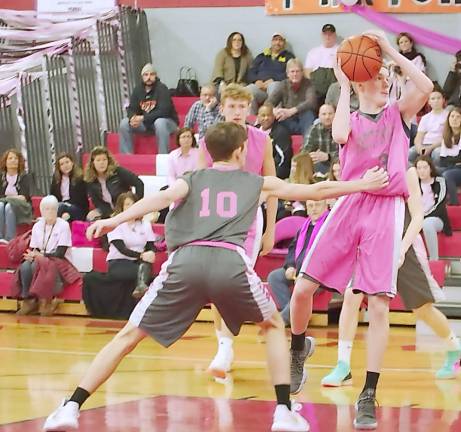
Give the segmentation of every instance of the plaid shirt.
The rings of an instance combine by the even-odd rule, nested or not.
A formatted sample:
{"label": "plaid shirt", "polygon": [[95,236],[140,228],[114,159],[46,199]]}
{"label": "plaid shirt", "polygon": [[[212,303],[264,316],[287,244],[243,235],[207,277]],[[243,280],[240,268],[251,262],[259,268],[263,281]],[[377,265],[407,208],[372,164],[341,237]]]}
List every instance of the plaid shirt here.
{"label": "plaid shirt", "polygon": [[321,123],[317,123],[312,126],[306,135],[302,151],[308,153],[313,152],[319,150],[329,154],[329,159],[331,160],[338,157],[338,145],[333,141],[331,128],[325,128]]}
{"label": "plaid shirt", "polygon": [[200,100],[194,103],[191,107],[185,118],[184,127],[188,127],[193,129],[196,123],[198,124],[198,128],[199,138],[203,137],[208,127],[215,123],[217,118],[219,114],[219,108],[218,104],[210,110],[208,112],[205,107]]}

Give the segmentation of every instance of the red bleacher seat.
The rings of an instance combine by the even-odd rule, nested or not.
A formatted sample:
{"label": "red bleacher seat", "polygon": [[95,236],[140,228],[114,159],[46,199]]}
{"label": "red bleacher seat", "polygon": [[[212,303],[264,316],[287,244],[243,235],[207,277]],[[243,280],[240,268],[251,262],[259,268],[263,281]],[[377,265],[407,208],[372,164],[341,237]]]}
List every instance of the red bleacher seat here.
{"label": "red bleacher seat", "polygon": [[442,257],[457,257],[461,256],[461,232],[454,231],[452,236],[448,237],[441,233],[438,234],[439,254]]}
{"label": "red bleacher seat", "polygon": [[31,199],[33,212],[33,216],[36,218],[40,217],[41,216],[40,209],[40,203],[43,197],[41,196],[32,196]]}
{"label": "red bleacher seat", "polygon": [[3,244],[0,244],[0,269],[9,269],[13,268],[12,264],[11,263],[9,260],[7,252],[7,245]]}
{"label": "red bleacher seat", "polygon": [[267,277],[270,272],[275,269],[283,266],[285,258],[285,256],[267,254],[269,255],[258,257],[257,262],[256,260],[255,270],[258,276],[263,280],[267,280]]}
{"label": "red bleacher seat", "polygon": [[185,116],[194,102],[195,102],[200,99],[197,97],[173,97],[172,100],[178,115],[183,115]]}
{"label": "red bleacher seat", "polygon": [[9,272],[0,272],[0,296],[4,297],[12,295],[11,294],[11,288],[14,278],[14,274]]}
{"label": "red bleacher seat", "polygon": [[156,223],[154,224],[152,224],[152,226],[154,233],[158,235],[163,236],[165,235],[165,226],[164,224]]}
{"label": "red bleacher seat", "polygon": [[389,310],[392,311],[405,311],[408,309],[406,309],[400,296],[401,295],[396,295],[390,302],[389,306]]}
{"label": "red bleacher seat", "polygon": [[447,206],[448,214],[453,231],[454,230],[461,230],[461,206]]}
{"label": "red bleacher seat", "polygon": [[293,135],[291,136],[292,140],[292,145],[293,155],[295,155],[299,153],[303,146],[304,141],[302,135]]}
{"label": "red bleacher seat", "polygon": [[83,283],[82,278],[72,284],[66,285],[63,289],[63,291],[57,296],[60,298],[66,300],[78,301],[82,300],[82,287]]}
{"label": "red bleacher seat", "polygon": [[442,260],[437,260],[439,261],[429,261],[429,264],[432,274],[439,285],[439,286],[443,287],[445,285],[446,269],[446,262]]}
{"label": "red bleacher seat", "polygon": [[[144,154],[154,155],[158,153],[158,147],[156,141],[156,136],[149,134],[135,134],[133,139],[134,149],[134,154]],[[115,155],[120,153],[119,141],[119,137],[118,133],[108,133],[106,137],[106,145],[110,152]],[[170,137],[169,145],[170,151],[176,148],[176,137],[173,133]]]}
{"label": "red bleacher seat", "polygon": [[108,132],[106,136],[106,146],[111,153],[118,153],[120,152],[119,145],[119,134],[116,132]]}

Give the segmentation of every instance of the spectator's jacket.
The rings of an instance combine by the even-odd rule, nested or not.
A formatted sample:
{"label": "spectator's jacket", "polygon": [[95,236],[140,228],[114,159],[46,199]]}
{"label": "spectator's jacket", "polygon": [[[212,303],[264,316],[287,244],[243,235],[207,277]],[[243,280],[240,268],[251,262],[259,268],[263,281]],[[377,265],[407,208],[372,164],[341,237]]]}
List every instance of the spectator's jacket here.
{"label": "spectator's jacket", "polygon": [[310,218],[308,218],[299,231],[289,247],[287,256],[285,260],[284,268],[286,269],[292,267],[296,268],[296,273],[298,275],[307,252],[310,248],[318,233],[326,219],[329,213],[328,209],[317,221],[312,227]]}
{"label": "spectator's jacket", "polygon": [[448,99],[447,104],[450,105],[461,106],[461,72],[450,71],[448,74],[443,87],[443,91]]}
{"label": "spectator's jacket", "polygon": [[[70,198],[68,202],[73,205],[81,209],[85,217],[87,215],[89,208],[87,193],[87,185],[82,178],[75,181],[71,178],[69,186],[69,194]],[[61,185],[56,180],[54,175],[50,187],[50,194],[55,196],[59,202],[63,202],[61,191]]]}
{"label": "spectator's jacket", "polygon": [[168,88],[157,78],[149,92],[146,92],[144,82],[134,88],[133,92],[130,98],[130,103],[127,109],[128,119],[135,115],[144,115],[144,124],[146,128],[152,130],[154,126],[154,122],[159,118],[170,118],[177,124],[179,124],[178,116],[172,101]]}
{"label": "spectator's jacket", "polygon": [[[31,195],[32,183],[30,175],[26,173],[22,173],[24,174],[18,175],[17,180],[15,186],[19,195],[24,195],[26,199],[29,203],[31,200]],[[5,198],[5,193],[7,186],[6,174],[4,171],[1,175],[0,198]]]}
{"label": "spectator's jacket", "polygon": [[323,152],[328,153],[329,158],[328,160],[330,161],[338,157],[339,149],[338,144],[333,141],[332,132],[332,128],[326,128],[319,122],[311,127],[306,135],[303,148],[303,152],[307,152],[308,153],[320,150]]}
{"label": "spectator's jacket", "polygon": [[286,50],[281,51],[275,59],[272,59],[270,48],[267,48],[255,58],[249,70],[248,69],[247,79],[249,83],[253,83],[259,80],[265,81],[272,78],[275,81],[283,81],[286,77],[286,62],[295,56],[290,52]]}
{"label": "spectator's jacket", "polygon": [[218,84],[222,79],[226,84],[233,83],[237,83],[242,85],[246,85],[246,76],[253,59],[251,54],[248,50],[247,54],[240,57],[240,68],[237,75],[234,58],[227,53],[226,49],[222,49],[217,55],[214,66],[211,81]]}
{"label": "spectator's jacket", "polygon": [[312,111],[316,111],[317,107],[317,97],[315,89],[309,79],[303,77],[298,87],[294,89],[292,83],[287,79],[283,80],[282,85],[270,96],[269,101],[273,105],[277,107],[280,103],[282,108],[291,108],[296,107],[299,114],[309,110]]}
{"label": "spectator's jacket", "polygon": [[[425,211],[424,217],[437,217],[441,219],[443,223],[443,233],[448,236],[452,236],[452,230],[446,207],[446,200],[447,196],[446,183],[444,177],[435,177],[434,181],[431,185],[432,190],[434,197],[435,202],[433,207],[426,212]],[[420,186],[421,188],[421,181]]]}

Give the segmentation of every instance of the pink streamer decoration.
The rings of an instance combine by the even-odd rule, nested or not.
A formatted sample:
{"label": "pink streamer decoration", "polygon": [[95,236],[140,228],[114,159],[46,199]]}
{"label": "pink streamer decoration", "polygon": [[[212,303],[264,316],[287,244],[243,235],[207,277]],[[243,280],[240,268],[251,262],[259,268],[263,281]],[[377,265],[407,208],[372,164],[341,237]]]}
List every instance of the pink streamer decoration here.
{"label": "pink streamer decoration", "polygon": [[356,6],[348,7],[343,5],[344,9],[352,12],[358,15],[384,29],[397,34],[401,32],[409,32],[416,42],[439,51],[445,52],[450,54],[454,54],[461,49],[461,40],[445,36],[441,34],[397,19],[388,14],[378,12],[369,7],[354,5]]}

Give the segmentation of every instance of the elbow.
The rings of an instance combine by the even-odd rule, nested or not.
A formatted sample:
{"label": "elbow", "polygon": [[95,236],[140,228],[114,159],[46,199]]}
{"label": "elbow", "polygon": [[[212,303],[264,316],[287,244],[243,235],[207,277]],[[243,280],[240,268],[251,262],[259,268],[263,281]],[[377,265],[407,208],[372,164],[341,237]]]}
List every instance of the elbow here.
{"label": "elbow", "polygon": [[434,84],[430,79],[429,77],[425,76],[425,81],[423,91],[428,98],[433,91],[434,89]]}
{"label": "elbow", "polygon": [[337,143],[339,145],[345,144],[347,142],[348,138],[348,134],[334,132],[334,130],[332,134],[333,141]]}

